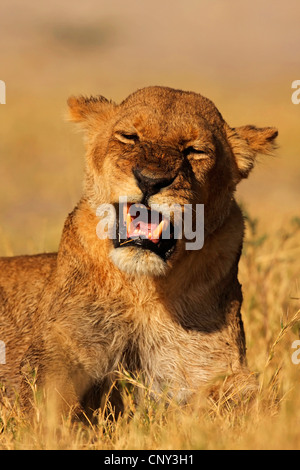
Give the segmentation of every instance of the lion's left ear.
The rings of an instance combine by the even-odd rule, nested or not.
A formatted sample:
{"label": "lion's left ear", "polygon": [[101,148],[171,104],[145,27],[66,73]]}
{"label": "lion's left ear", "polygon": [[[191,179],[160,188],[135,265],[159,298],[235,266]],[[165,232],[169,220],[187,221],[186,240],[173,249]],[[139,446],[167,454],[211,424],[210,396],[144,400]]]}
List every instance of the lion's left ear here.
{"label": "lion's left ear", "polygon": [[258,128],[254,126],[249,125],[235,128],[226,127],[227,138],[234,155],[240,180],[242,178],[247,178],[254,165],[257,154],[264,154],[271,155],[276,148],[275,140],[278,135],[277,129],[273,127]]}
{"label": "lion's left ear", "polygon": [[67,101],[69,108],[69,118],[71,121],[80,123],[82,127],[86,128],[95,123],[95,121],[102,121],[110,118],[114,113],[116,108],[116,104],[99,95],[95,97],[91,96],[92,97],[78,96],[80,97],[71,96]]}

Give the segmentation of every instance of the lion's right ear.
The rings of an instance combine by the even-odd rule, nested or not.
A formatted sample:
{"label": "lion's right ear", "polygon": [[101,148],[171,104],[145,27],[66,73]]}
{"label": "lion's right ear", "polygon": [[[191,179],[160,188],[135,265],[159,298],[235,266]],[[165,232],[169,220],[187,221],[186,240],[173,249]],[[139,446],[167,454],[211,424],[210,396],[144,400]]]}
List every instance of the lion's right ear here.
{"label": "lion's right ear", "polygon": [[92,95],[90,98],[83,96],[76,97],[72,95],[67,101],[69,108],[69,120],[76,122],[81,123],[84,128],[88,127],[95,124],[95,122],[104,121],[110,118],[114,113],[116,108],[116,104],[99,95],[94,97]]}

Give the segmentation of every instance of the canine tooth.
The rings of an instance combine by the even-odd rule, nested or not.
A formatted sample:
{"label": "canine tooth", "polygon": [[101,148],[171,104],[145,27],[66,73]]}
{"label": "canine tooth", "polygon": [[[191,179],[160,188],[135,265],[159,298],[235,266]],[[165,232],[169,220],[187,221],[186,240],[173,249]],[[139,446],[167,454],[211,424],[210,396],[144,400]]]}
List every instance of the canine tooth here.
{"label": "canine tooth", "polygon": [[162,225],[160,235],[161,237],[162,232],[165,230],[168,225],[168,221],[167,220],[163,220],[161,223]]}
{"label": "canine tooth", "polygon": [[162,233],[164,226],[164,222],[166,221],[161,221],[160,223],[152,233],[152,238],[155,239],[159,239]]}
{"label": "canine tooth", "polygon": [[126,221],[127,233],[128,236],[129,233],[131,221],[131,215],[129,213],[129,211],[126,217]]}
{"label": "canine tooth", "polygon": [[123,221],[125,222],[127,217],[128,211],[129,208],[127,204],[124,204],[123,207]]}
{"label": "canine tooth", "polygon": [[165,219],[162,221],[163,225],[162,231],[167,228],[168,224],[169,224],[168,220]]}

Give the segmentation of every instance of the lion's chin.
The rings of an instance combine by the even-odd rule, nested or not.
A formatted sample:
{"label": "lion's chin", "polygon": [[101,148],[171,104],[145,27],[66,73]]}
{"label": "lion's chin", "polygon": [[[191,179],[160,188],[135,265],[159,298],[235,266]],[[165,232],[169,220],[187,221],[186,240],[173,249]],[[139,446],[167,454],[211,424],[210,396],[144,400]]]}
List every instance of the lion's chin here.
{"label": "lion's chin", "polygon": [[167,271],[168,267],[167,263],[164,261],[157,255],[151,251],[131,246],[131,247],[114,248],[110,253],[110,257],[113,262],[121,271],[134,275],[143,275],[156,277],[165,275]]}

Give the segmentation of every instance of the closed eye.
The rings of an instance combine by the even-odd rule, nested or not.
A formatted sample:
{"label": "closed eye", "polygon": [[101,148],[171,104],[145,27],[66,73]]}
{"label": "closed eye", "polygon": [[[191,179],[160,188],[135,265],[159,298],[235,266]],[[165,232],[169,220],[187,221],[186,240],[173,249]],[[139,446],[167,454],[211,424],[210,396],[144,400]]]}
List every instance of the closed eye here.
{"label": "closed eye", "polygon": [[192,146],[190,146],[185,149],[184,150],[183,152],[185,156],[192,156],[193,158],[197,160],[209,158],[207,153],[204,150],[198,149]]}
{"label": "closed eye", "polygon": [[139,141],[139,136],[135,133],[117,132],[115,135],[117,139],[124,143],[129,143],[134,144]]}

